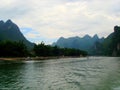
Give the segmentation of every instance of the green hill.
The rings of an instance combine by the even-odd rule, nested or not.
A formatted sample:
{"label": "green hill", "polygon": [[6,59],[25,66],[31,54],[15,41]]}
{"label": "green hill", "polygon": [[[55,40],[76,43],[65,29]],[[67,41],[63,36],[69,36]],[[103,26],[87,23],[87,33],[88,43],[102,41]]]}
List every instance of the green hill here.
{"label": "green hill", "polygon": [[112,56],[120,56],[120,26],[115,26],[114,28],[114,32],[109,35],[105,40],[103,43],[103,50],[105,55]]}
{"label": "green hill", "polygon": [[56,45],[60,47],[71,48],[79,49],[87,51],[89,54],[90,55],[97,55],[102,56],[100,55],[109,56],[120,56],[120,26],[115,26],[114,29],[114,33],[113,31],[110,35],[109,34],[107,38],[100,38],[96,35],[95,35],[92,37],[88,36],[90,35],[86,35],[82,38],[78,37],[79,36],[74,37],[66,38],[63,37],[59,38],[57,42],[53,43],[53,45]]}
{"label": "green hill", "polygon": [[87,51],[89,54],[95,54],[95,53],[91,51],[93,50],[91,50],[96,42],[98,42],[102,43],[104,40],[104,38],[99,38],[97,34],[92,37],[88,35],[85,35],[85,36],[81,38],[77,36],[75,37],[65,38],[63,37],[59,38],[57,42],[53,43],[53,46],[57,45],[57,46],[65,48],[73,48]]}
{"label": "green hill", "polygon": [[7,22],[1,21],[0,22],[0,41],[8,40],[11,41],[22,41],[29,49],[33,48],[34,44],[27,40],[24,36],[20,31],[19,27],[14,23],[10,20],[5,21]]}

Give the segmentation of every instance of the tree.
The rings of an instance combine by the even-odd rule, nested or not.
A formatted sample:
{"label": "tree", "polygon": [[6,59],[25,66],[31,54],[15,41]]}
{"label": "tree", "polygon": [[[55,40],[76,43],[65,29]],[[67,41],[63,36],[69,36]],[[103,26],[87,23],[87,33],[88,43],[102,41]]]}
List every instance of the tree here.
{"label": "tree", "polygon": [[46,45],[42,42],[39,44],[34,46],[34,49],[33,49],[36,55],[39,56],[64,56],[62,55],[67,56],[81,56],[79,55],[86,56],[87,54],[87,52],[81,50],[68,48],[59,48],[58,46],[54,46]]}
{"label": "tree", "polygon": [[0,56],[3,57],[23,57],[28,55],[28,53],[26,45],[21,41],[17,42],[5,41],[1,41],[0,44],[0,54],[1,52]]}

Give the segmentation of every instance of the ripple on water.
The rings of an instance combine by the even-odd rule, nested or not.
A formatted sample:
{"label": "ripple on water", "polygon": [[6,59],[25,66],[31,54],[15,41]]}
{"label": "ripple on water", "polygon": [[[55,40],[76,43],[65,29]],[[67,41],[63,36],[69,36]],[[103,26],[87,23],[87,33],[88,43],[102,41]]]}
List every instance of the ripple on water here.
{"label": "ripple on water", "polygon": [[36,61],[18,62],[0,62],[0,90],[119,90],[120,82],[120,62],[114,58],[104,57],[90,57],[88,61],[86,58],[74,58],[55,60]]}

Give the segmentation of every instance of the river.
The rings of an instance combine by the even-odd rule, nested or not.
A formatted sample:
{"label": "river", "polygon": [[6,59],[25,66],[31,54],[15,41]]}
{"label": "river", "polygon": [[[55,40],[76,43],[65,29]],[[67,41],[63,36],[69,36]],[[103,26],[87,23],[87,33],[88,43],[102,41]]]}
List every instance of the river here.
{"label": "river", "polygon": [[29,61],[0,61],[0,90],[120,90],[120,58],[118,57],[90,57],[88,58],[68,58],[49,60]]}

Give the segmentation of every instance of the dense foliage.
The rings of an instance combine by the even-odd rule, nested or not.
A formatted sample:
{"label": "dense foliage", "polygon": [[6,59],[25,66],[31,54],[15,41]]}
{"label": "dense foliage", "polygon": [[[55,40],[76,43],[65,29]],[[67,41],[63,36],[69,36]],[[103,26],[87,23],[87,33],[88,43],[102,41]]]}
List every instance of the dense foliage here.
{"label": "dense foliage", "polygon": [[42,41],[42,43],[34,46],[34,49],[35,55],[40,56],[81,56],[79,55],[84,56],[88,55],[87,54],[87,52],[80,50],[76,49],[64,48],[60,48],[56,46],[45,45]]}
{"label": "dense foliage", "polygon": [[119,26],[115,26],[114,28],[114,32],[112,33],[105,39],[103,43],[99,44],[100,47],[97,49],[101,49],[99,50],[103,52],[102,53],[101,55],[110,56],[120,56],[120,27]]}
{"label": "dense foliage", "polygon": [[60,48],[56,46],[45,45],[43,42],[41,44],[35,45],[33,51],[31,52],[35,52],[30,54],[30,50],[28,54],[28,51],[26,45],[21,41],[17,42],[7,41],[0,41],[0,57],[22,57],[26,56],[31,55],[33,56],[33,53],[35,57],[36,56],[44,56],[42,57],[51,56],[81,56],[79,55],[86,56],[87,54],[87,52],[75,49],[61,48]]}
{"label": "dense foliage", "polygon": [[5,21],[7,22],[1,21],[0,22],[0,41],[8,40],[11,41],[18,41],[16,42],[20,41],[24,42],[24,44],[29,48],[27,49],[32,49],[34,45],[34,44],[28,41],[21,32],[19,27],[14,23],[10,20]]}
{"label": "dense foliage", "polygon": [[112,38],[111,49],[112,47],[112,55],[116,56],[120,56],[120,27],[119,26],[115,26],[114,29],[114,36]]}
{"label": "dense foliage", "polygon": [[22,57],[27,56],[28,53],[26,45],[21,41],[17,42],[5,41],[0,41],[0,57]]}
{"label": "dense foliage", "polygon": [[[97,34],[92,37],[88,36],[90,35],[85,35],[85,36],[81,38],[77,36],[75,37],[65,38],[61,37],[57,42],[52,45],[54,46],[46,45],[42,42],[41,44],[35,45],[35,44],[28,41],[23,35],[20,31],[19,27],[14,23],[10,20],[5,21],[7,22],[1,21],[0,22],[0,57],[21,57],[30,55],[33,56],[81,56],[79,55],[86,56],[87,54],[85,51],[89,52],[87,53],[90,55],[97,55],[102,56],[100,55],[109,56],[120,56],[120,26],[115,26],[114,28],[114,32],[110,34],[107,38],[99,38],[97,35]],[[5,40],[9,40],[10,41],[5,41]],[[34,50],[32,51],[31,51],[32,49]],[[21,41],[23,42],[18,42]],[[29,49],[29,54],[28,52]],[[86,50],[84,51],[81,50]],[[34,49],[32,48],[34,47]]]}

